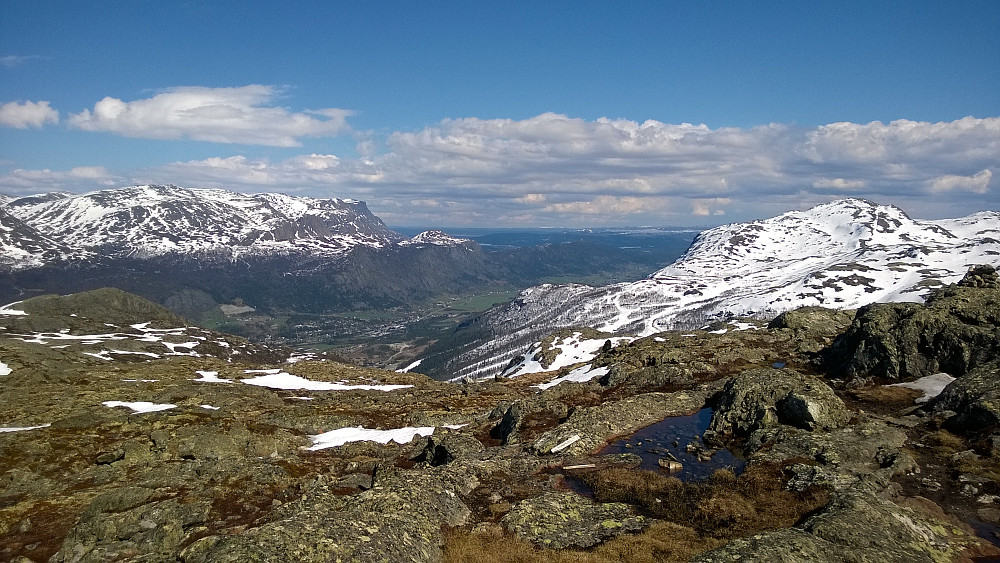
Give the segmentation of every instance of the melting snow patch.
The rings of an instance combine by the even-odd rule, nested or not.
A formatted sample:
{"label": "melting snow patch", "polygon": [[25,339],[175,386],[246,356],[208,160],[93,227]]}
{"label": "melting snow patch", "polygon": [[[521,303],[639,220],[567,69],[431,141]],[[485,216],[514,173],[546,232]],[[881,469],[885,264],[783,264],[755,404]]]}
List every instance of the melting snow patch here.
{"label": "melting snow patch", "polygon": [[106,401],[101,403],[108,407],[112,408],[120,406],[130,408],[135,413],[145,413],[161,411],[176,408],[176,405],[172,404],[157,404],[145,401],[133,402],[111,401]]}
{"label": "melting snow patch", "polygon": [[314,381],[278,370],[273,373],[268,369],[266,374],[258,377],[240,380],[243,383],[276,389],[293,390],[365,390],[388,391],[411,387],[413,385],[348,385],[341,383],[335,383]]}
{"label": "melting snow patch", "polygon": [[288,398],[294,399],[308,401],[314,400],[314,398],[313,397],[301,396],[293,396]]}
{"label": "melting snow patch", "polygon": [[418,359],[407,366],[401,369],[395,370],[398,372],[405,373],[410,371],[410,370],[414,369],[420,365],[423,359]]}
{"label": "melting snow patch", "polygon": [[202,404],[204,405],[199,405],[203,408],[209,410],[218,410],[221,408],[219,407],[218,407],[206,404]]}
{"label": "melting snow patch", "polygon": [[916,399],[915,403],[925,403],[940,394],[946,386],[957,379],[945,373],[939,373],[920,378],[914,381],[888,385],[894,387],[900,387],[912,389],[924,392],[922,397]]}
{"label": "melting snow patch", "polygon": [[576,382],[586,382],[598,377],[608,374],[609,368],[606,367],[594,368],[589,364],[573,370],[564,376],[556,378],[547,383],[540,384],[533,386],[542,390],[547,389],[565,381]]}
{"label": "melting snow patch", "polygon": [[12,371],[6,363],[0,362],[0,376],[10,375],[9,374],[13,372]]}
{"label": "melting snow patch", "polygon": [[43,428],[50,426],[51,425],[47,423],[42,425],[26,427],[0,427],[0,433],[12,432],[25,431]]}
{"label": "melting snow patch", "polygon": [[394,441],[400,444],[407,444],[416,436],[426,437],[433,434],[435,427],[406,427],[397,429],[383,430],[367,429],[359,426],[338,429],[310,437],[314,444],[307,450],[317,450],[340,446],[348,442],[363,441],[373,441],[384,444]]}
{"label": "melting snow patch", "polygon": [[219,383],[230,383],[234,381],[232,379],[218,378],[218,372],[214,371],[198,371],[194,372],[202,376],[198,379],[192,380],[196,382]]}
{"label": "melting snow patch", "polygon": [[0,315],[15,316],[25,316],[28,314],[22,310],[12,309],[11,307],[20,303],[20,301],[12,303],[6,305],[0,306]]}

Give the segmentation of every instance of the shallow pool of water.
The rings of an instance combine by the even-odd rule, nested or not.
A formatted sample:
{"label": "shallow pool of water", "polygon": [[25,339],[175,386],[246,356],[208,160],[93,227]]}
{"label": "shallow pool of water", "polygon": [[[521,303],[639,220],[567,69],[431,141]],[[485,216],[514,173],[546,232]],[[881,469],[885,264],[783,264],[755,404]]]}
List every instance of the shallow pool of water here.
{"label": "shallow pool of water", "polygon": [[[671,455],[682,464],[682,468],[670,474],[684,481],[693,482],[704,480],[716,470],[726,468],[733,470],[737,475],[741,473],[745,464],[744,460],[725,449],[715,451],[707,461],[699,460],[698,449],[703,452],[712,450],[705,449],[700,438],[711,422],[712,409],[705,408],[690,416],[671,417],[642,429],[627,438],[613,442],[601,450],[600,454],[614,454],[631,453],[639,455],[642,459],[641,469],[668,472],[659,465],[660,459]],[[689,452],[688,444],[694,444],[693,451]]]}

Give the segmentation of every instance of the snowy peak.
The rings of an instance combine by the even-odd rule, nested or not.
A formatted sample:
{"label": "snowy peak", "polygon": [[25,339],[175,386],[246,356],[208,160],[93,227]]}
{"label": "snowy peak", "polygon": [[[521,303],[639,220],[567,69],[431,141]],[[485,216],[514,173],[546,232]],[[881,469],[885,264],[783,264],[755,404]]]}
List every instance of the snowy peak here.
{"label": "snowy peak", "polygon": [[449,246],[460,246],[473,242],[469,239],[459,238],[450,236],[443,232],[438,230],[430,230],[422,232],[408,240],[401,241],[399,245],[426,245]]}
{"label": "snowy peak", "polygon": [[216,189],[193,189],[167,185],[146,185],[98,191],[80,195],[66,194],[49,194],[10,201],[5,207],[8,212],[42,234],[69,246],[86,249],[98,249],[110,255],[145,257],[173,254],[212,253],[232,256],[300,253],[317,254],[341,254],[356,246],[383,247],[401,239],[368,210],[363,202],[337,199],[321,199],[272,194],[249,195]]}
{"label": "snowy peak", "polygon": [[721,226],[701,233],[680,259],[643,280],[597,288],[568,285],[540,286],[523,291],[514,301],[487,314],[483,322],[501,337],[471,348],[454,364],[467,366],[454,371],[458,377],[480,377],[494,375],[505,362],[495,354],[504,345],[507,354],[511,345],[568,327],[588,327],[607,333],[644,336],[675,328],[701,326],[708,321],[731,316],[772,317],[781,312],[808,305],[848,309],[875,302],[922,301],[932,288],[959,281],[973,263],[1000,266],[1000,212],[989,211],[958,219],[927,221],[912,220],[900,208],[849,198],[802,211],[792,211],[767,220]]}

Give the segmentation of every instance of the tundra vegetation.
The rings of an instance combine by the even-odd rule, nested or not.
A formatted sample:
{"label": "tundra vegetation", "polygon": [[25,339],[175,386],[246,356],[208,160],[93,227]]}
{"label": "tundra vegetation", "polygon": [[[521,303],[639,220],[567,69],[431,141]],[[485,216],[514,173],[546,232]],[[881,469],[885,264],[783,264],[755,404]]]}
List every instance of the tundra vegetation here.
{"label": "tundra vegetation", "polygon": [[[992,543],[1000,518],[1000,364],[1000,284],[992,267],[976,267],[960,283],[937,289],[924,304],[878,304],[847,312],[813,307],[791,311],[753,329],[670,331],[604,348],[590,365],[607,370],[594,380],[536,387],[581,366],[505,379],[452,384],[422,376],[361,367],[198,328],[157,305],[118,290],[30,298],[0,311],[0,559],[15,561],[639,561],[957,561],[1000,555]],[[606,444],[674,416],[688,415],[713,408],[709,425],[686,445],[698,457],[711,458],[725,448],[740,454],[746,467],[716,470],[701,479],[678,480],[666,469],[643,469],[644,446],[636,443],[631,453],[601,453]]]}

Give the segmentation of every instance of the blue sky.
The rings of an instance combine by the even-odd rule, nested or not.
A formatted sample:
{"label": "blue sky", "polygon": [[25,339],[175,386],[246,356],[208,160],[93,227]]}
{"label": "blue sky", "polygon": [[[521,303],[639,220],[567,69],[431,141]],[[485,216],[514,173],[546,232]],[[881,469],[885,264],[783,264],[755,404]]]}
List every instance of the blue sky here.
{"label": "blue sky", "polygon": [[707,225],[758,218],[850,195],[898,205],[915,217],[946,217],[999,208],[1000,168],[1000,2],[292,2],[54,2],[9,0],[0,5],[0,192],[15,195],[61,190],[78,192],[146,182],[361,199],[389,224],[431,226]]}

